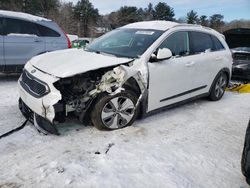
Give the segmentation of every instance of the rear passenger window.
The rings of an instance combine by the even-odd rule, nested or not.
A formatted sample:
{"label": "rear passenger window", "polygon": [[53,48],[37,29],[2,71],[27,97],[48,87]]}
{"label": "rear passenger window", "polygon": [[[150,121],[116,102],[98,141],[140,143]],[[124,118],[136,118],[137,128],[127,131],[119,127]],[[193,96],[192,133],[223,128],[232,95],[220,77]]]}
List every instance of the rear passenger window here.
{"label": "rear passenger window", "polygon": [[211,37],[213,41],[214,46],[213,47],[213,51],[217,51],[225,49],[224,47],[218,39],[217,37],[211,35]]}
{"label": "rear passenger window", "polygon": [[6,33],[7,35],[12,34],[23,34],[38,35],[38,31],[35,24],[31,22],[15,19],[9,18],[5,18],[6,22]]}
{"label": "rear passenger window", "polygon": [[207,50],[212,50],[213,48],[213,43],[211,38],[209,34],[198,32],[190,32],[191,34],[191,53],[194,54],[198,54],[206,51]]}
{"label": "rear passenger window", "polygon": [[170,49],[174,57],[175,56],[181,56],[188,55],[190,51],[189,48],[189,41],[188,32],[181,31],[179,32],[174,33],[167,38],[160,46],[159,48],[162,49],[162,48],[166,48]]}
{"label": "rear passenger window", "polygon": [[40,36],[47,37],[60,37],[60,34],[57,32],[47,27],[37,24],[37,27],[39,31]]}

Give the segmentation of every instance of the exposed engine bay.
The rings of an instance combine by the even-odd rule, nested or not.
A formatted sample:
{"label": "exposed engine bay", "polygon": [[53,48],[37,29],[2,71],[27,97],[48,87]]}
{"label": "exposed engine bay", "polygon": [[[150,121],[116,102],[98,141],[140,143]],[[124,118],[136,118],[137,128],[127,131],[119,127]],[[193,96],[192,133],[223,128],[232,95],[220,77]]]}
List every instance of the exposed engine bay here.
{"label": "exposed engine bay", "polygon": [[90,91],[94,90],[99,83],[100,83],[101,77],[101,73],[91,72],[87,73],[86,73],[69,78],[65,78],[61,79],[55,83],[54,82],[54,86],[61,92],[62,97],[61,101],[65,106],[65,115],[67,116],[68,113],[73,111],[78,115],[87,107],[87,103],[90,99],[92,96],[90,95]]}
{"label": "exposed engine bay", "polygon": [[[79,118],[81,122],[84,122],[86,117],[86,113],[89,109],[92,103],[99,93],[105,92],[111,94],[115,94],[125,89],[123,87],[125,82],[133,75],[136,79],[140,79],[140,73],[137,71],[128,71],[129,67],[127,66],[121,65],[110,70],[110,68],[106,68],[88,72],[68,78],[63,78],[58,81],[54,83],[55,88],[59,90],[62,96],[60,103],[64,106],[64,111],[57,114],[55,120],[62,122],[64,121],[66,116],[70,113],[73,112],[75,116]],[[141,86],[140,90],[144,90],[142,82],[139,87]],[[143,91],[139,91],[140,94]]]}

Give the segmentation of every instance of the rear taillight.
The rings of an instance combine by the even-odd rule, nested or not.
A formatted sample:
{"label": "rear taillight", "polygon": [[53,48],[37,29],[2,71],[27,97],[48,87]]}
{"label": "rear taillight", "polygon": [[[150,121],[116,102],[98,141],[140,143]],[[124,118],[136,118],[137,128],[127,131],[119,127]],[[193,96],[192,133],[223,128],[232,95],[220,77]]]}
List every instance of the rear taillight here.
{"label": "rear taillight", "polygon": [[69,38],[66,33],[62,30],[65,35],[65,36],[67,40],[68,48],[69,48],[73,47],[71,46],[71,42]]}
{"label": "rear taillight", "polygon": [[58,26],[62,31],[64,34],[66,38],[68,46],[68,48],[72,48],[71,42],[65,31],[59,26]]}
{"label": "rear taillight", "polygon": [[65,32],[66,40],[67,38],[68,48],[69,48],[73,47],[71,46],[71,42],[69,38]]}

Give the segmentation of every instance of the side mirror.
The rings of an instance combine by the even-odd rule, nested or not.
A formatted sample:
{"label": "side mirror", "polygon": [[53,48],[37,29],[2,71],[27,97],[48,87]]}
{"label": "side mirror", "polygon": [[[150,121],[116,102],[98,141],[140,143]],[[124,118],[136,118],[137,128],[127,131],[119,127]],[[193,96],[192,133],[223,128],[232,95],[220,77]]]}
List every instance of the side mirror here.
{"label": "side mirror", "polygon": [[165,48],[161,49],[159,49],[157,54],[157,58],[156,56],[157,60],[164,60],[168,59],[172,57],[172,52],[169,50],[171,49]]}

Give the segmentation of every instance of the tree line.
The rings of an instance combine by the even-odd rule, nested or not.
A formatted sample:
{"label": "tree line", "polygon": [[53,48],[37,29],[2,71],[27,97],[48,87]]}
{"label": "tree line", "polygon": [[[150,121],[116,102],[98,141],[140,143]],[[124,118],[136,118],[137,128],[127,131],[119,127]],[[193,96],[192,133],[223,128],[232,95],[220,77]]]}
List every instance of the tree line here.
{"label": "tree line", "polygon": [[204,15],[199,15],[193,9],[186,14],[186,17],[176,19],[175,17],[174,8],[164,2],[160,2],[155,5],[149,3],[146,8],[138,8],[134,6],[124,6],[117,10],[105,15],[100,15],[99,10],[95,8],[89,0],[79,0],[75,5],[71,2],[62,2],[59,0],[0,0],[0,9],[18,11],[29,13],[34,15],[41,16],[51,19],[57,22],[67,33],[76,34],[79,36],[91,37],[95,37],[105,32],[127,24],[140,21],[161,20],[175,21],[181,23],[198,24],[210,27],[221,32],[227,28],[244,25],[246,27],[250,27],[250,20],[237,20],[227,23],[224,20],[224,16],[220,14],[215,14],[210,16]]}

